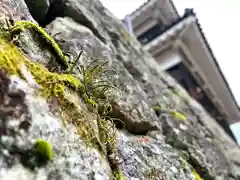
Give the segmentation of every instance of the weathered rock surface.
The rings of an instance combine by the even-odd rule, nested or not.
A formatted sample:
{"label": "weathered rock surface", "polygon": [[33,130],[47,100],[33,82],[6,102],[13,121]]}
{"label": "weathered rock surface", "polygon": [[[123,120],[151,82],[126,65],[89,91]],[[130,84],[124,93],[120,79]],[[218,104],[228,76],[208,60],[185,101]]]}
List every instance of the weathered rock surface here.
{"label": "weathered rock surface", "polygon": [[[125,179],[134,180],[156,179],[163,180],[185,180],[196,179],[190,171],[193,167],[204,180],[237,180],[239,174],[240,152],[237,146],[216,122],[206,112],[199,104],[195,101],[168,75],[158,70],[158,65],[150,55],[142,49],[140,44],[126,33],[122,24],[97,0],[69,0],[63,1],[59,0],[43,1],[39,4],[32,0],[16,0],[18,9],[17,14],[10,4],[14,1],[3,1],[6,6],[2,6],[1,16],[6,15],[6,7],[13,13],[16,20],[24,18],[34,22],[34,19],[44,26],[46,31],[53,37],[65,53],[69,53],[75,59],[80,51],[84,49],[85,55],[110,61],[108,66],[117,71],[119,75],[113,77],[114,83],[123,93],[111,99],[113,110],[111,116],[122,120],[125,125],[125,129],[117,125],[117,150]],[[1,69],[0,76],[0,114],[0,179],[22,180],[41,179],[112,179],[111,161],[96,149],[86,147],[81,136],[77,136],[76,129],[70,122],[65,128],[61,122],[61,118],[51,110],[52,103],[37,95],[38,87],[33,79],[28,76],[28,83],[15,76],[7,75],[5,71]],[[57,64],[58,57],[51,50],[37,33],[27,30],[20,34],[18,45],[25,54],[31,61],[41,63],[51,71],[59,71],[60,69]],[[56,155],[53,161],[45,166],[31,171],[25,167],[24,154],[38,138],[46,139],[52,144]],[[156,114],[151,107],[156,104],[182,112],[187,116],[188,120],[183,121],[167,114]],[[183,154],[189,165],[184,165]],[[142,137],[148,137],[146,142],[141,141]],[[188,99],[187,103],[182,96]],[[28,6],[33,18],[28,11]]]}
{"label": "weathered rock surface", "polygon": [[[40,179],[99,179],[109,179],[108,175],[111,171],[106,160],[102,159],[100,153],[94,150],[89,151],[80,138],[76,136],[76,129],[72,126],[70,126],[65,129],[62,125],[61,120],[49,110],[49,106],[45,100],[36,95],[35,91],[37,90],[18,77],[14,76],[9,79],[5,73],[1,72],[1,89],[5,90],[1,97],[4,101],[1,101],[1,145],[1,153],[0,160],[1,164],[0,175],[0,179],[6,180],[13,179],[27,179],[31,180]],[[57,155],[54,162],[45,167],[40,169],[35,172],[30,171],[26,168],[24,168],[26,157],[18,152],[18,148],[23,152],[27,152],[27,149],[39,138],[47,139],[52,144]],[[10,107],[13,112],[11,113],[6,113],[4,114]],[[19,163],[19,158],[22,163]]]}

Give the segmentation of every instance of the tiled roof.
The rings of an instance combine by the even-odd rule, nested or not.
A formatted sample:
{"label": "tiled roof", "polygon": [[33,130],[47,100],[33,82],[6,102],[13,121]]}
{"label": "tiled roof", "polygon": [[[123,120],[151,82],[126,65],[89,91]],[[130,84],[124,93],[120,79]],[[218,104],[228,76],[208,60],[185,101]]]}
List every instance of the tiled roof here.
{"label": "tiled roof", "polygon": [[208,49],[217,68],[219,71],[220,75],[221,75],[224,82],[225,83],[228,90],[234,102],[234,103],[239,110],[239,106],[236,100],[228,83],[221,69],[213,52],[209,44],[205,35],[201,26],[198,18],[197,18],[195,13],[193,11],[192,14],[188,14],[191,15],[195,16],[197,20],[196,22],[201,34],[202,38]]}
{"label": "tiled roof", "polygon": [[171,5],[172,5],[174,12],[178,15],[176,16],[180,17],[176,8],[172,0],[169,0]]}
{"label": "tiled roof", "polygon": [[240,109],[238,104],[236,100],[228,83],[221,69],[213,52],[209,44],[201,26],[199,20],[193,10],[192,11],[190,10],[181,17],[175,21],[168,25],[163,29],[161,34],[163,34],[167,31],[174,27],[178,24],[180,23],[191,16],[195,17],[196,21],[194,22],[196,23],[201,35],[203,40],[206,45],[211,56],[222,78],[231,96],[234,103],[238,109]]}
{"label": "tiled roof", "polygon": [[146,5],[151,1],[153,0],[148,0],[145,2],[134,11],[129,15],[132,16],[137,12],[139,11]]}
{"label": "tiled roof", "polygon": [[[192,16],[196,17],[197,21],[196,19],[197,28],[198,27],[201,34],[202,38],[208,49],[216,66],[219,71],[220,75],[221,75],[224,82],[225,83],[228,90],[237,108],[238,107],[239,109],[239,106],[236,100],[228,83],[220,67],[212,50],[209,44],[201,26],[199,22],[199,20],[194,12],[190,10],[182,16],[180,17],[174,4],[172,0],[169,0],[174,10],[179,17],[178,19],[165,27],[162,33],[166,32],[168,30],[177,24],[182,21],[186,18],[190,16]],[[151,2],[156,0],[148,0],[144,3],[138,8],[130,14],[132,16],[143,9],[143,7],[150,3]]]}
{"label": "tiled roof", "polygon": [[158,49],[160,45],[163,45],[169,42],[169,41],[173,41],[177,39],[177,38],[184,30],[188,25],[194,23],[196,20],[196,18],[192,16],[186,16],[182,17],[176,21],[172,22],[171,24],[166,26],[161,30],[156,38],[152,40],[145,44],[144,44],[143,48],[146,50],[148,50],[151,46],[151,49]]}
{"label": "tiled roof", "polygon": [[[129,15],[132,16],[133,16],[137,13],[143,9],[143,7],[144,7],[152,2],[157,1],[155,0],[148,0],[146,1],[134,11]],[[172,0],[169,0],[170,3],[173,7],[174,12],[176,13],[179,18],[179,16],[178,12]]]}

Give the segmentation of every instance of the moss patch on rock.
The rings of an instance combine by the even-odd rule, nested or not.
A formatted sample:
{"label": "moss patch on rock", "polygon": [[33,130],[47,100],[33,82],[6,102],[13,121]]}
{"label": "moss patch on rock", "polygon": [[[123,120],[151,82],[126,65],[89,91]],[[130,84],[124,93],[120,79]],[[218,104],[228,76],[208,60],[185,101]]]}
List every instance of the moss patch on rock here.
{"label": "moss patch on rock", "polygon": [[96,135],[89,122],[86,122],[89,120],[84,119],[84,115],[78,109],[77,105],[74,103],[69,101],[65,96],[65,92],[67,88],[70,88],[77,92],[87,102],[90,102],[86,96],[86,92],[84,86],[81,81],[70,74],[60,74],[48,71],[43,65],[33,62],[26,58],[20,50],[5,37],[7,36],[0,36],[0,67],[4,68],[10,73],[8,74],[17,75],[25,79],[22,73],[21,74],[21,69],[22,65],[25,65],[29,71],[30,71],[37,83],[41,86],[40,93],[44,97],[49,99],[54,97],[57,98],[60,105],[60,110],[64,116],[63,118],[71,120],[75,125],[78,129],[79,134],[84,138],[85,138],[85,142],[90,142],[90,144],[96,144]]}
{"label": "moss patch on rock", "polygon": [[46,141],[42,139],[39,139],[35,142],[33,150],[38,153],[42,156],[48,161],[49,159],[49,161],[53,160],[54,156],[54,151],[53,153],[52,145],[50,144]]}
{"label": "moss patch on rock", "polygon": [[68,60],[67,56],[65,56],[58,45],[50,35],[42,28],[36,24],[29,21],[17,21],[13,26],[9,28],[9,30],[12,35],[15,34],[16,34],[25,29],[31,29],[38,33],[41,36],[46,40],[46,42],[50,44],[53,48],[58,57],[59,62],[65,69],[69,68]]}
{"label": "moss patch on rock", "polygon": [[[86,86],[78,79],[71,74],[60,74],[48,71],[49,70],[39,63],[33,62],[26,57],[24,55],[11,41],[11,32],[7,31],[0,30],[0,68],[6,69],[10,75],[16,75],[26,80],[21,70],[23,65],[27,66],[27,70],[31,73],[35,80],[40,86],[39,96],[40,95],[48,100],[57,99],[59,106],[58,110],[61,114],[63,120],[73,123],[77,129],[78,134],[83,138],[84,142],[88,145],[96,147],[107,156],[107,154],[112,154],[116,153],[116,138],[115,131],[109,130],[115,128],[113,123],[106,117],[102,117],[97,110],[91,112],[86,109],[83,111],[79,109],[79,105],[75,102],[73,102],[66,96],[66,92],[70,89],[77,93],[87,104],[94,105],[93,101],[88,96],[86,90]],[[19,29],[28,27],[29,24],[21,23],[16,25],[14,30],[11,31],[17,31]],[[91,113],[95,114],[96,119],[88,118]],[[96,121],[97,131],[93,125]],[[52,46],[56,43],[51,42]],[[30,24],[30,26],[36,28],[36,27]],[[60,52],[60,56],[62,55]],[[93,110],[95,107],[93,106]],[[116,173],[119,174],[120,172]]]}

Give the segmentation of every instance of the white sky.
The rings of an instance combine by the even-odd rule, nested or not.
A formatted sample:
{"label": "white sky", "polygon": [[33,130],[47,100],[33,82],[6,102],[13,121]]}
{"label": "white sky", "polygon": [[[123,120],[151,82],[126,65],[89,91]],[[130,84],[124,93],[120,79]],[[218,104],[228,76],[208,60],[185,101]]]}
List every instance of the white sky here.
{"label": "white sky", "polygon": [[[239,82],[240,76],[240,60],[238,56],[238,50],[240,53],[240,25],[240,12],[239,10],[240,0],[173,0],[174,3],[180,15],[182,15],[185,8],[194,8],[201,25],[215,56],[226,78],[239,105],[240,105],[240,86]],[[130,13],[143,4],[147,0],[100,0],[106,8],[108,8],[118,19],[123,19],[125,15]]]}

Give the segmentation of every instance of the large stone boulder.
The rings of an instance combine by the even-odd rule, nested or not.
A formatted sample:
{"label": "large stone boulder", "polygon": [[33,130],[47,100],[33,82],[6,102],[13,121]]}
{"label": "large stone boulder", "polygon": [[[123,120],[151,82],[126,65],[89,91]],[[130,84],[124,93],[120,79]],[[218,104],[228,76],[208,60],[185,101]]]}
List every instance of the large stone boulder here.
{"label": "large stone boulder", "polygon": [[[126,32],[120,20],[116,18],[97,0],[56,0],[37,2],[30,0],[1,1],[0,11],[1,21],[5,25],[6,20],[14,22],[13,27],[1,28],[0,45],[0,131],[0,179],[22,180],[47,179],[123,179],[196,180],[202,179],[209,180],[237,180],[239,172],[240,152],[236,144],[196,101],[192,99],[184,89],[167,74],[159,70],[157,62],[146,52],[142,48],[138,42]],[[75,67],[86,66],[86,61],[92,57],[108,61],[106,68],[115,70],[118,74],[106,75],[121,92],[111,91],[106,101],[103,97],[103,102],[112,108],[106,116],[96,109],[101,102],[94,95],[83,80],[82,73],[75,68],[70,73],[66,73],[66,67],[76,60],[82,49],[84,53]],[[54,156],[44,163],[34,148],[39,139],[43,139],[53,147]],[[159,105],[170,111],[158,111],[151,107]],[[19,20],[28,20],[28,25],[18,24]],[[96,103],[91,101],[88,92],[92,95]],[[36,21],[45,29],[40,29]],[[47,150],[48,159],[50,149]],[[183,113],[186,118],[181,118]]]}

